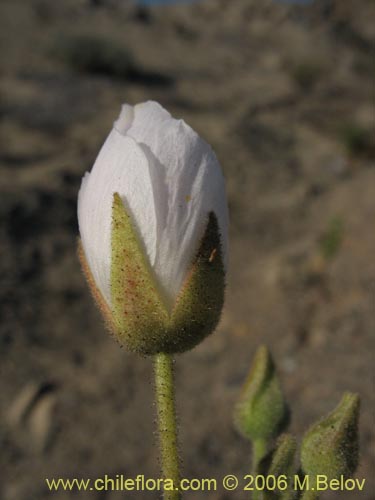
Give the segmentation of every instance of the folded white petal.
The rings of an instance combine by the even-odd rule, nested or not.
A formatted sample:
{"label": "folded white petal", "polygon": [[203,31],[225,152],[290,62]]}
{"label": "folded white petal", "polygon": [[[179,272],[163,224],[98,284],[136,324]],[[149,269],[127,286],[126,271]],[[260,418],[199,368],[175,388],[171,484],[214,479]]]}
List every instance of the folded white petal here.
{"label": "folded white petal", "polygon": [[154,260],[156,247],[156,219],[148,161],[142,150],[133,139],[124,136],[114,129],[109,135],[100,152],[90,174],[86,173],[83,179],[78,199],[78,217],[80,234],[85,255],[95,282],[108,304],[111,305],[110,282],[112,205],[114,192],[119,193],[127,209],[131,214],[150,261]]}
{"label": "folded white petal", "polygon": [[223,249],[223,257],[226,264],[228,220],[224,179],[216,157],[210,146],[203,140],[182,120],[176,120],[156,102],[147,102],[134,106],[133,111],[133,123],[127,125],[126,134],[136,140],[149,153],[150,173],[154,190],[155,211],[157,219],[157,245],[155,261],[151,263],[163,287],[173,303],[187,273],[197,250],[207,222],[209,212],[213,211],[217,216],[222,237]]}

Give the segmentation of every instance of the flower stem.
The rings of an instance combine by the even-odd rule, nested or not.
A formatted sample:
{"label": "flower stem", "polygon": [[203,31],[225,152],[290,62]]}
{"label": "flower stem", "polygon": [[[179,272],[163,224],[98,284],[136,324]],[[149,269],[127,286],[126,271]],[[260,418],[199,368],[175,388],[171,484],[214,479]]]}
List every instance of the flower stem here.
{"label": "flower stem", "polygon": [[253,473],[259,473],[258,467],[259,468],[260,463],[266,454],[267,450],[267,443],[265,440],[261,439],[257,439],[252,442],[253,448]]}
{"label": "flower stem", "polygon": [[179,488],[180,477],[178,449],[174,386],[174,380],[173,359],[171,355],[164,353],[155,354],[154,362],[157,415],[160,454],[162,474],[164,480],[168,479],[173,481],[174,489],[164,489],[164,500],[181,500],[180,492],[175,488]]}
{"label": "flower stem", "polygon": [[[254,477],[258,474],[260,474],[259,467],[260,463],[266,454],[267,452],[267,444],[266,440],[262,439],[255,439],[252,443],[253,456],[252,463],[252,473]],[[260,500],[263,496],[263,491],[254,490],[253,495],[253,500]]]}

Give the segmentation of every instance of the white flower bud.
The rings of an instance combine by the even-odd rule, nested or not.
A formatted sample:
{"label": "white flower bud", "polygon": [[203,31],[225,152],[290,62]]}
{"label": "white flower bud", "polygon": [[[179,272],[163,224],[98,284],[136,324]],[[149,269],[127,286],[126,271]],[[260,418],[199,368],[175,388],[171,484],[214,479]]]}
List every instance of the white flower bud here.
{"label": "white flower bud", "polygon": [[108,309],[112,311],[115,306],[113,277],[114,205],[114,194],[118,194],[124,209],[129,217],[165,308],[170,316],[194,263],[207,227],[210,214],[215,215],[220,249],[220,258],[225,269],[227,257],[227,239],[228,219],[224,180],[216,157],[209,145],[203,140],[182,120],[176,120],[156,102],[147,102],[134,106],[124,105],[120,115],[103,146],[91,171],[84,176],[78,198],[78,218],[83,253],[93,281]]}

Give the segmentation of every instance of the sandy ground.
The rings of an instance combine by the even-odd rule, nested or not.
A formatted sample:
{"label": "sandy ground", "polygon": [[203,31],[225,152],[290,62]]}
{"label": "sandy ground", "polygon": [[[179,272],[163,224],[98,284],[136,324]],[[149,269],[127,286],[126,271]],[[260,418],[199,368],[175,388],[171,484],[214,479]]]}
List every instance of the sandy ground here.
{"label": "sandy ground", "polygon": [[[250,466],[250,445],[232,429],[232,408],[255,351],[262,342],[268,344],[274,354],[293,415],[290,429],[300,437],[312,422],[332,409],[346,389],[361,394],[361,462],[356,476],[368,480],[364,492],[328,493],[321,498],[374,499],[374,460],[375,244],[374,107],[371,93],[375,72],[370,49],[375,40],[373,1],[321,1],[310,7],[294,7],[270,1],[215,0],[179,7],[136,9],[120,1],[91,1],[3,0],[0,5],[2,59],[0,73],[0,189],[0,276],[0,442],[0,500],[158,498],[156,493],[49,493],[45,485],[45,477],[83,477],[159,475],[155,443],[150,360],[135,357],[120,349],[106,333],[82,276],[76,254],[76,201],[81,177],[90,167],[119,110],[120,103],[155,99],[191,125],[212,144],[225,171],[231,215],[231,247],[226,306],[218,331],[197,348],[177,358],[177,381],[184,477],[221,478],[226,474],[246,475]],[[225,493],[220,487],[216,493],[187,493],[186,498],[227,500],[249,498],[243,492]]]}

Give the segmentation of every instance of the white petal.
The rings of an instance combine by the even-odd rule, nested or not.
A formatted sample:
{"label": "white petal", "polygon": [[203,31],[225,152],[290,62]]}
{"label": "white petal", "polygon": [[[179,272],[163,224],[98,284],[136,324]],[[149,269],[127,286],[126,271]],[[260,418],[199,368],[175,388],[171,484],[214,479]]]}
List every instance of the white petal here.
{"label": "white petal", "polygon": [[121,110],[119,117],[114,123],[114,127],[121,135],[125,135],[132,124],[134,117],[134,107],[127,104],[123,104]]}
{"label": "white petal", "polygon": [[157,219],[157,244],[155,261],[151,263],[164,289],[173,303],[194,258],[206,225],[209,211],[213,211],[217,216],[222,237],[224,263],[227,259],[227,241],[228,219],[224,181],[221,170],[215,155],[209,145],[204,141],[182,120],[173,119],[170,114],[154,101],[134,106],[133,122],[127,129],[126,134],[134,138],[149,156],[150,172],[154,193],[155,211]]}
{"label": "white petal", "polygon": [[154,208],[153,193],[147,157],[133,139],[121,135],[117,130],[113,129],[103,146],[98,156],[91,173],[84,176],[78,198],[78,213],[79,227],[83,246],[88,263],[94,279],[97,285],[108,304],[111,305],[110,283],[111,241],[111,218],[113,195],[117,191],[132,216],[150,261],[154,262],[156,249],[156,218]]}

